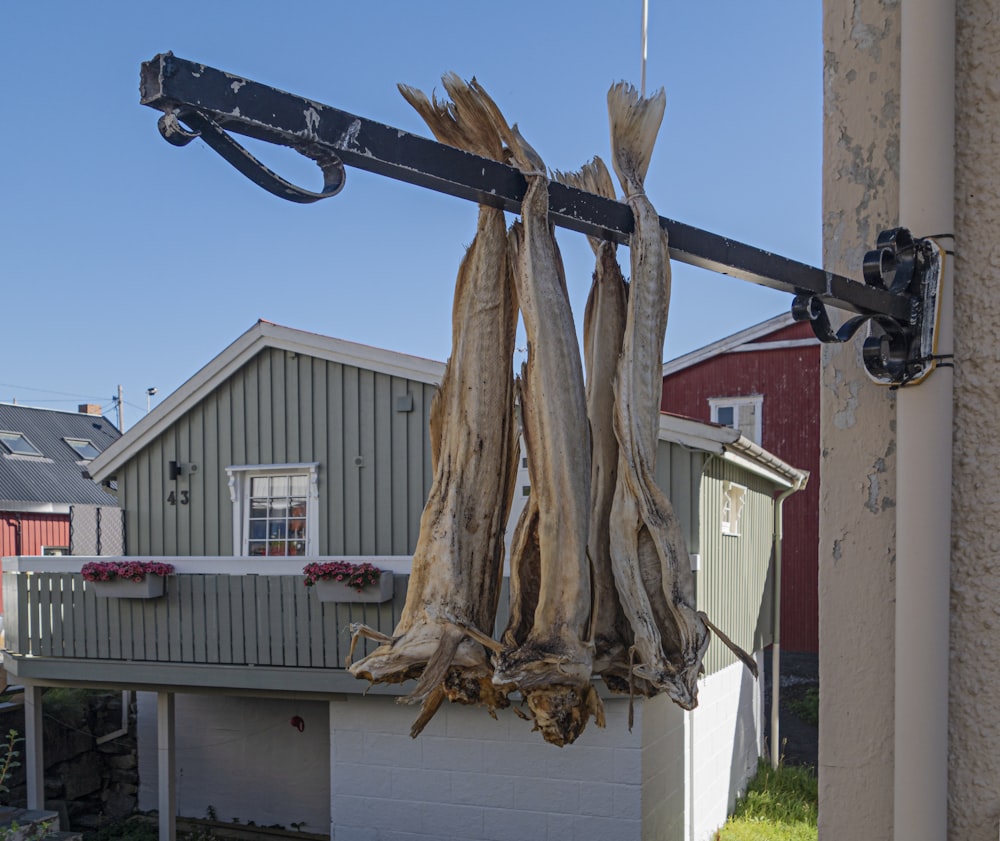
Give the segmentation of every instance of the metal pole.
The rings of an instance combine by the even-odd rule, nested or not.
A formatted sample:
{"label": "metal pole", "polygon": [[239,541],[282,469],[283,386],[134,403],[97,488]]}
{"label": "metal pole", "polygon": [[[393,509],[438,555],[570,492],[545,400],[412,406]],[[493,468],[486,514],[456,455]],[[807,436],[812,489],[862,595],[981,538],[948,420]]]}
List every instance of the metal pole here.
{"label": "metal pole", "polygon": [[117,396],[116,400],[117,406],[117,412],[118,428],[120,432],[124,432],[123,405],[123,386],[119,383],[117,390]]}
{"label": "metal pole", "polygon": [[[894,837],[900,841],[943,841],[947,836],[948,779],[950,574],[953,368],[939,366],[920,387],[899,389],[897,407],[897,488],[896,543],[894,794]],[[907,0],[901,6],[900,223],[922,236],[948,235],[937,242],[951,251],[954,220],[955,0]],[[942,275],[937,354],[953,352],[952,260],[946,256]]]}
{"label": "metal pole", "polygon": [[646,72],[647,50],[648,22],[648,0],[643,0],[642,9],[642,22],[641,45],[642,54],[641,59],[641,95],[645,98],[646,90]]}

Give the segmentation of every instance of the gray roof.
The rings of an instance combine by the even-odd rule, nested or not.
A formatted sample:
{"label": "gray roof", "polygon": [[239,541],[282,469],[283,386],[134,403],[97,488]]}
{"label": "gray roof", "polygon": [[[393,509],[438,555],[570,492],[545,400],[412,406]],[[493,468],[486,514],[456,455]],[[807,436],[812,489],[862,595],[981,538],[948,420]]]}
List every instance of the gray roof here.
{"label": "gray roof", "polygon": [[0,432],[20,432],[41,452],[42,456],[12,455],[0,443],[0,508],[5,503],[40,503],[106,505],[118,506],[116,498],[84,475],[88,464],[65,442],[65,438],[88,440],[101,452],[120,437],[120,433],[110,421],[100,416],[0,403]]}

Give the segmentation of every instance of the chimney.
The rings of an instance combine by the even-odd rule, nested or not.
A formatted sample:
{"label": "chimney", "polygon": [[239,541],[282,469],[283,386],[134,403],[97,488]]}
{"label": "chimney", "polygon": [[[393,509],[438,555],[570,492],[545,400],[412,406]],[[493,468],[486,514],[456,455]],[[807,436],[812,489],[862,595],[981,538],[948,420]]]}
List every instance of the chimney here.
{"label": "chimney", "polygon": [[84,414],[101,416],[102,414],[100,404],[80,404],[78,407],[78,412]]}

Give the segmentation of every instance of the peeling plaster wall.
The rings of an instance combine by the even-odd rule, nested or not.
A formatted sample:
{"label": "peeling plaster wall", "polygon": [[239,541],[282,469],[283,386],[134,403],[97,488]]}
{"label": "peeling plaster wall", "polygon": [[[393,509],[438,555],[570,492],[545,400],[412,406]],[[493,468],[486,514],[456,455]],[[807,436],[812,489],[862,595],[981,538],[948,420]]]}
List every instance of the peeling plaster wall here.
{"label": "peeling plaster wall", "polygon": [[997,839],[1000,812],[1000,648],[996,644],[1000,636],[1000,443],[996,409],[1000,396],[1000,247],[997,243],[997,221],[1000,214],[1000,35],[1000,2],[996,0],[958,0],[956,26],[956,161],[955,368],[950,691],[949,838],[957,839]]}
{"label": "peeling plaster wall", "polygon": [[[843,346],[823,346],[821,404],[819,619],[821,697],[819,747],[820,839],[891,839],[893,816],[893,685],[895,518],[895,395],[869,381],[860,364],[859,339]],[[824,183],[823,208],[824,266],[838,273],[859,278],[864,253],[873,247],[878,231],[894,226],[898,218],[900,0],[824,0]]]}

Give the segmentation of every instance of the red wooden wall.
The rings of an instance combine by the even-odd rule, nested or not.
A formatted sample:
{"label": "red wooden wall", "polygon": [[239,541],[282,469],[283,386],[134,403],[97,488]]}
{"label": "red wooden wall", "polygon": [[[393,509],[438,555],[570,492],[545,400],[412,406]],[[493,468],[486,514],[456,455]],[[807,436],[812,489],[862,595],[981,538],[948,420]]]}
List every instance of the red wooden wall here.
{"label": "red wooden wall", "polygon": [[[820,347],[815,344],[809,346],[756,351],[727,352],[665,377],[661,410],[705,421],[711,420],[708,398],[762,395],[762,446],[792,466],[811,473],[806,489],[789,497],[784,504],[784,525],[781,615],[781,645],[783,650],[818,653],[818,556]],[[815,338],[808,324],[792,324],[755,341],[768,342]]]}
{"label": "red wooden wall", "polygon": [[[0,512],[0,557],[5,557],[18,555],[33,556],[41,555],[43,546],[69,547],[69,516],[62,514],[47,514]],[[0,616],[3,612],[2,597],[2,589],[0,589]],[[20,545],[18,545],[18,518],[20,518]]]}

